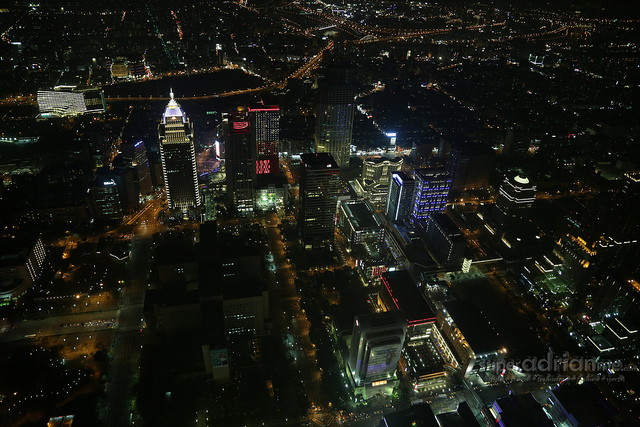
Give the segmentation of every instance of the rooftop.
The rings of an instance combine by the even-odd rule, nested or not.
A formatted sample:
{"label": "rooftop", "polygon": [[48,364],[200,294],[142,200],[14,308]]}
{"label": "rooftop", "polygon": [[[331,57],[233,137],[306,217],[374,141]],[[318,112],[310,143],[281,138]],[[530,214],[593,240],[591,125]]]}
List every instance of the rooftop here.
{"label": "rooftop", "polygon": [[484,354],[498,351],[503,348],[498,334],[491,323],[487,319],[482,311],[471,300],[448,301],[443,304],[446,311],[451,317],[471,348],[475,354]]}
{"label": "rooftop", "polygon": [[348,218],[349,222],[353,225],[354,229],[371,228],[376,228],[381,227],[381,223],[374,213],[373,209],[369,203],[369,202],[356,201],[354,202],[350,202],[342,203],[342,207]]}
{"label": "rooftop", "polygon": [[414,283],[406,270],[398,270],[400,271],[385,272],[382,277],[387,292],[397,309],[405,312],[409,326],[429,322],[435,321],[435,315],[428,305],[425,299],[420,291]]}
{"label": "rooftop", "polygon": [[330,153],[306,153],[301,155],[301,162],[304,167],[308,169],[334,169],[339,170],[339,168],[333,157]]}

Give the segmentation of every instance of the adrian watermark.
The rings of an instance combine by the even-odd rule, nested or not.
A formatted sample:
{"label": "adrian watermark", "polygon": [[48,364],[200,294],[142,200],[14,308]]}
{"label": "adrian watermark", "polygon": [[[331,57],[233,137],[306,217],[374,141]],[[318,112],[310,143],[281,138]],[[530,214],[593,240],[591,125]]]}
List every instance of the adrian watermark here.
{"label": "adrian watermark", "polygon": [[498,374],[508,371],[513,371],[528,374],[551,374],[555,373],[562,374],[607,373],[611,374],[626,367],[620,360],[612,360],[595,357],[572,356],[567,352],[563,353],[562,356],[557,356],[552,352],[548,352],[545,357],[531,357],[520,359],[509,359],[503,358],[495,361],[495,369]]}

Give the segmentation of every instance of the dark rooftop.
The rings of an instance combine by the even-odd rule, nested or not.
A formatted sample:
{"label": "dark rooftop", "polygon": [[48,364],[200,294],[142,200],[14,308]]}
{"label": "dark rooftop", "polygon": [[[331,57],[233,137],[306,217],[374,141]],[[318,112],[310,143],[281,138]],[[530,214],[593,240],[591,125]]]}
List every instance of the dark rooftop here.
{"label": "dark rooftop", "polygon": [[431,322],[435,320],[435,315],[431,310],[421,292],[414,283],[406,270],[399,270],[401,271],[385,272],[382,277],[385,286],[387,294],[397,309],[405,312],[409,326],[426,322]]}
{"label": "dark rooftop", "polygon": [[381,227],[380,221],[376,218],[371,205],[367,202],[357,201],[359,202],[343,203],[342,206],[347,215],[350,222],[356,230],[364,228],[374,228]]}
{"label": "dark rooftop", "polygon": [[6,237],[0,238],[0,267],[15,266],[23,264],[28,256],[36,241],[37,237]]}
{"label": "dark rooftop", "polygon": [[380,422],[379,426],[384,427],[440,427],[432,410],[428,404],[420,404],[397,412],[386,414],[384,416]]}
{"label": "dark rooftop", "polygon": [[444,213],[436,213],[432,216],[431,220],[436,222],[445,233],[446,235],[451,236],[455,236],[462,237],[462,233],[458,227],[448,215]]}
{"label": "dark rooftop", "polygon": [[550,427],[554,426],[553,421],[547,417],[541,406],[534,398],[532,394],[518,394],[500,398],[495,401],[494,406],[501,414],[501,425],[505,427]]}
{"label": "dark rooftop", "polygon": [[308,169],[334,169],[339,170],[338,166],[333,157],[330,153],[306,153],[301,155],[301,161],[302,165]]}
{"label": "dark rooftop", "polygon": [[491,322],[489,322],[482,311],[470,300],[448,301],[443,304],[445,309],[458,327],[473,351],[477,354],[483,354],[498,351],[503,348],[501,341]]}

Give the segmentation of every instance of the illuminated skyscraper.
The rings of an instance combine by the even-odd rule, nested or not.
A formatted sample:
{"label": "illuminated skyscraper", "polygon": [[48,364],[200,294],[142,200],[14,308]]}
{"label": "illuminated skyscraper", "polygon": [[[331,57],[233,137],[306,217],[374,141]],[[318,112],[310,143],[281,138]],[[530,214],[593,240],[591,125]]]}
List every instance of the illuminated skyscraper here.
{"label": "illuminated skyscraper", "polygon": [[388,198],[386,208],[386,216],[392,221],[398,221],[399,222],[408,220],[412,209],[413,196],[415,183],[413,179],[407,176],[404,172],[399,171],[391,173],[391,180],[389,186]]}
{"label": "illuminated skyscraper", "polygon": [[395,379],[395,374],[407,331],[407,320],[403,311],[391,311],[376,314],[360,315],[355,317],[349,358],[349,365],[356,388],[369,384],[374,386],[383,385]]}
{"label": "illuminated skyscraper", "polygon": [[201,203],[198,185],[198,179],[196,165],[195,149],[193,141],[193,128],[189,120],[179,104],[175,100],[171,91],[171,99],[164,111],[163,117],[158,129],[160,151],[165,185],[169,208],[182,210],[184,212],[191,208],[199,207]]}
{"label": "illuminated skyscraper", "polygon": [[426,221],[435,213],[444,211],[446,206],[451,184],[451,175],[444,169],[437,168],[433,169],[419,169],[414,171],[414,177],[415,185],[413,201],[413,206],[411,216],[413,221]]}
{"label": "illuminated skyscraper", "polygon": [[327,152],[333,156],[338,166],[342,168],[348,166],[350,154],[355,106],[355,87],[344,83],[333,83],[326,81],[321,81],[319,87],[319,97],[316,108],[315,151],[319,153]]}
{"label": "illuminated skyscraper", "polygon": [[254,108],[249,108],[250,121],[251,125],[251,135],[256,147],[256,174],[261,175],[265,174],[278,175],[279,171],[279,159],[278,161],[279,149],[280,111],[278,106],[261,106]]}
{"label": "illuminated skyscraper", "polygon": [[535,199],[536,186],[531,184],[528,178],[523,175],[511,175],[506,177],[500,187],[499,192],[494,211],[494,217],[497,224],[502,225],[514,219],[522,219],[526,217]]}
{"label": "illuminated skyscraper", "polygon": [[335,229],[335,217],[337,204],[339,168],[330,153],[317,153],[301,155],[300,178],[300,195],[301,205],[299,221],[303,243],[307,246],[316,246],[333,242]]}
{"label": "illuminated skyscraper", "polygon": [[150,195],[153,189],[151,181],[149,163],[146,152],[146,148],[143,141],[139,141],[134,143],[123,143],[121,149],[124,159],[126,165],[135,168],[135,184],[140,195],[145,196]]}
{"label": "illuminated skyscraper", "polygon": [[253,213],[254,207],[254,192],[256,177],[256,144],[252,142],[249,112],[243,108],[237,111],[223,114],[223,130],[225,141],[225,159],[228,199],[229,203],[235,207],[240,215],[249,215]]}

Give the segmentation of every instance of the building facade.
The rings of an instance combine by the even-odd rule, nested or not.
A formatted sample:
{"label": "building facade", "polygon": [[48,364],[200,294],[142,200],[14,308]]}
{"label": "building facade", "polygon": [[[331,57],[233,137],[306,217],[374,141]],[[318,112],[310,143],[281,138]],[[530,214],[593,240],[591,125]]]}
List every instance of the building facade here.
{"label": "building facade", "polygon": [[254,191],[256,184],[256,145],[252,140],[251,122],[249,112],[245,109],[240,108],[235,112],[223,114],[223,129],[225,140],[225,159],[227,182],[228,202],[237,210],[240,215],[245,216],[253,214],[254,208]]}
{"label": "building facade", "polygon": [[335,217],[337,205],[338,187],[339,183],[338,179],[339,167],[330,153],[301,154],[300,177],[300,199],[301,205],[299,222],[302,241],[305,247],[318,246],[333,242],[335,230]]}
{"label": "building facade", "polygon": [[412,207],[415,183],[414,179],[407,176],[402,170],[391,174],[386,207],[386,215],[388,219],[394,222],[400,222],[409,220],[412,211]]}
{"label": "building facade", "polygon": [[355,108],[355,87],[347,84],[338,84],[322,81],[319,85],[319,96],[316,108],[315,153],[330,153],[339,167],[343,168],[349,166],[350,148],[352,140],[353,124]]}
{"label": "building facade", "polygon": [[535,199],[536,186],[530,183],[530,179],[521,174],[516,175],[506,176],[500,187],[499,192],[494,211],[494,219],[498,225],[503,225],[513,220],[521,220],[527,217],[530,209]]}
{"label": "building facade", "polygon": [[196,165],[195,150],[193,139],[193,128],[188,118],[180,106],[175,100],[171,91],[171,99],[164,111],[158,130],[160,150],[164,180],[169,208],[185,212],[190,209],[199,207],[201,203]]}
{"label": "building facade", "polygon": [[451,184],[451,176],[447,170],[439,168],[433,169],[421,169],[415,170],[413,175],[415,184],[411,217],[413,221],[424,223],[427,220],[434,214],[445,210]]}
{"label": "building facade", "polygon": [[370,203],[366,201],[353,201],[349,202],[340,202],[339,217],[338,223],[351,248],[358,244],[371,243],[382,243],[384,239],[384,227],[376,215]]}
{"label": "building facade", "polygon": [[258,106],[260,107],[249,108],[250,122],[252,139],[255,144],[256,154],[256,175],[279,175],[279,167],[280,111],[278,106]]}
{"label": "building facade", "polygon": [[402,311],[395,311],[356,316],[354,322],[349,359],[349,367],[356,389],[360,387],[366,387],[367,384],[374,387],[384,385],[393,380],[402,351],[407,330],[407,321]]}

